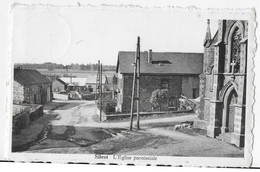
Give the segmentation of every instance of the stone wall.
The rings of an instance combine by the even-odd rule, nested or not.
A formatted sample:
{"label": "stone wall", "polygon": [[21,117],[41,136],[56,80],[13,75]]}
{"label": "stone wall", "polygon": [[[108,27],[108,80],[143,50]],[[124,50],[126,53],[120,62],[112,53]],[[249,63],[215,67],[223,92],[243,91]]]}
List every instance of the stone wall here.
{"label": "stone wall", "polygon": [[59,92],[63,90],[66,90],[66,85],[63,84],[57,80],[54,80],[52,83],[52,91],[55,92]]}
{"label": "stone wall", "polygon": [[209,73],[207,74],[211,73],[211,70],[214,63],[214,46],[211,45],[210,47],[204,48],[204,62],[203,66],[204,68],[203,72],[205,73]]}
{"label": "stone wall", "polygon": [[[47,88],[48,89],[51,90],[51,83],[43,83],[45,84],[29,85],[24,87],[24,102],[32,104],[44,104],[48,102],[48,98],[46,97],[52,97],[52,95],[47,95],[48,93]],[[50,94],[51,94],[51,92],[49,93]]]}
{"label": "stone wall", "polygon": [[43,106],[41,105],[32,105],[25,104],[21,105],[16,105],[13,106],[13,110],[14,112],[16,108],[17,110],[19,106],[24,110],[22,110],[18,113],[14,113],[13,116],[12,124],[13,134],[18,134],[20,133],[22,129],[26,128],[30,123],[31,122],[37,119],[43,115]]}
{"label": "stone wall", "polygon": [[63,100],[69,100],[69,95],[67,94],[53,93],[53,97],[54,99]]}
{"label": "stone wall", "polygon": [[199,97],[199,76],[182,76],[182,95],[188,98],[189,99],[194,99],[198,97]]}
{"label": "stone wall", "polygon": [[14,81],[13,84],[13,103],[18,104],[23,102],[24,100],[24,87],[20,84],[18,82]]}
{"label": "stone wall", "polygon": [[[141,75],[140,80],[140,98],[141,106],[140,111],[152,111],[152,106],[150,102],[151,95],[154,90],[161,89],[161,84],[162,80],[169,80],[169,84],[168,99],[172,97],[180,97],[182,92],[182,77],[180,76],[173,76],[167,75],[169,76],[157,75]],[[125,74],[123,80],[123,96],[122,111],[125,112],[130,112],[131,104],[131,100],[133,76],[129,74]],[[167,104],[163,106],[161,110],[168,110],[168,104]]]}

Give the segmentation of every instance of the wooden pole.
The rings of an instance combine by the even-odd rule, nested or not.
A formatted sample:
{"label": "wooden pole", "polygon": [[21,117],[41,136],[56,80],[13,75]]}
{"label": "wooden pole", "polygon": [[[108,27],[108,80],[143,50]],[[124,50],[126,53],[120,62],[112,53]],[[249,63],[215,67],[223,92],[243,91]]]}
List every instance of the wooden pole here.
{"label": "wooden pole", "polygon": [[137,53],[136,57],[137,55],[137,129],[140,129],[140,39],[138,36],[137,50],[136,54]]}
{"label": "wooden pole", "polygon": [[100,65],[100,88],[99,86],[100,90],[100,122],[102,119],[102,62]]}
{"label": "wooden pole", "polygon": [[98,60],[98,65],[97,72],[96,85],[96,90],[95,97],[95,101],[97,101],[98,88],[100,83],[100,73],[99,75],[100,69],[100,60]]}
{"label": "wooden pole", "polygon": [[[136,79],[137,67],[137,57],[138,53],[136,53],[134,67],[133,81],[132,92],[131,103],[131,107],[130,122],[130,130],[132,130],[133,126],[133,118],[134,108],[135,92]],[[137,44],[138,46],[140,39],[138,36]],[[137,48],[138,50],[138,47]]]}

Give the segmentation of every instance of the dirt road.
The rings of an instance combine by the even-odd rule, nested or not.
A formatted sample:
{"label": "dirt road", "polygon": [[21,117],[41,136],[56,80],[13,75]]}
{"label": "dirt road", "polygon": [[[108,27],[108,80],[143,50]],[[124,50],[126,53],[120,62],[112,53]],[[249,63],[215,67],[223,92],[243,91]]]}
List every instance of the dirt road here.
{"label": "dirt road", "polygon": [[[77,127],[90,127],[111,128],[129,128],[129,121],[116,122],[110,121],[112,122],[99,122],[97,119],[97,108],[94,101],[68,101],[75,104],[75,107],[70,104],[61,107],[54,111],[52,112],[58,115],[58,120],[52,121],[51,125],[56,126],[64,125],[68,126],[69,125]],[[173,117],[169,117],[153,119],[149,119],[149,118],[141,121],[141,125],[146,126],[147,124],[166,123],[176,122],[187,121],[191,121],[197,116],[194,114],[190,114],[186,115]]]}
{"label": "dirt road", "polygon": [[174,131],[174,126],[183,121],[191,121],[197,116],[194,114],[183,114],[182,116],[168,117],[162,117],[154,119],[149,118],[141,120],[141,130],[128,131],[129,121],[99,122],[96,112],[96,104],[92,101],[69,101],[67,102],[53,102],[62,104],[57,108],[45,110],[45,116],[53,116],[49,118],[49,122],[41,132],[40,137],[37,137],[38,140],[28,145],[26,149],[22,149],[22,151],[30,152],[67,153],[87,154],[91,153],[98,154],[120,154],[143,155],[186,156],[216,156],[239,157],[243,156],[243,150],[224,142],[214,139],[206,137],[204,132],[187,128],[186,131]]}

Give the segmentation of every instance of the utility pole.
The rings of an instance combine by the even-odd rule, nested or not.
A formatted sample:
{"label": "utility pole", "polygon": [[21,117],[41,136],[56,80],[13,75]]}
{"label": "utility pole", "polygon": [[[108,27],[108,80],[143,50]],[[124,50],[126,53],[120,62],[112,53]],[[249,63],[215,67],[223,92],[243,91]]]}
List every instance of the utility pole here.
{"label": "utility pole", "polygon": [[[139,92],[140,86],[139,87],[140,81],[139,82],[140,68],[140,37],[138,37],[137,42],[137,47],[135,57],[134,69],[133,80],[132,94],[131,101],[131,106],[130,123],[130,129],[131,131],[133,127],[133,123],[134,107],[134,103],[136,99],[137,101],[137,127],[139,130],[139,121],[140,117],[139,116],[140,105],[139,96],[140,96]],[[135,92],[136,82],[137,84],[137,97],[135,97]],[[137,74],[137,69],[138,67],[139,74]],[[136,81],[137,79],[137,83]]]}
{"label": "utility pole", "polygon": [[102,119],[102,62],[100,65],[100,88],[99,86],[100,90],[100,104],[99,102],[100,106],[100,122]]}
{"label": "utility pole", "polygon": [[137,61],[137,128],[139,131],[140,127],[140,38],[138,37],[137,49],[136,53]]}
{"label": "utility pole", "polygon": [[100,78],[100,60],[98,60],[97,72],[96,83],[96,89],[95,98],[95,102],[97,100],[97,96],[99,92]]}

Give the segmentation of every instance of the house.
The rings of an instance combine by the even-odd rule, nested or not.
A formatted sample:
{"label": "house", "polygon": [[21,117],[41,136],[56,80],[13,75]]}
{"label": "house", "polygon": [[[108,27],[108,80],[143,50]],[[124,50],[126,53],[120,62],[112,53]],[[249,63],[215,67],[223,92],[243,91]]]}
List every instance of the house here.
{"label": "house", "polygon": [[198,117],[194,122],[194,128],[201,128],[207,130],[207,134],[209,137],[221,139],[240,147],[244,147],[246,99],[246,88],[247,66],[247,53],[248,23],[247,21],[233,20],[218,20],[218,30],[212,39],[211,37],[210,28],[210,22],[208,19],[208,25],[204,42],[204,53],[203,72],[200,76],[200,111]]}
{"label": "house", "polygon": [[[57,85],[63,85],[65,84],[67,85],[65,90],[70,91],[77,91],[81,92],[84,91],[88,91],[92,92],[93,90],[95,93],[96,87],[96,81],[97,77],[95,76],[89,76],[85,78],[71,77],[63,77],[59,78],[60,81],[64,83],[64,84],[63,83]],[[103,76],[102,79],[102,87],[104,91],[107,91],[109,89],[108,84],[108,80],[106,76]]]}
{"label": "house", "polygon": [[79,92],[83,91],[87,91],[87,87],[86,84],[87,79],[86,78],[72,77],[62,77],[58,79],[60,80],[68,86],[66,86],[66,90],[67,92],[74,91],[79,91]]}
{"label": "house", "polygon": [[[97,83],[96,85],[97,80],[97,76],[88,76],[86,82],[86,84],[88,88],[92,88],[95,93],[96,91],[96,87]],[[110,86],[109,81],[106,75],[103,75],[102,78],[102,90],[105,91],[110,91]]]}
{"label": "house", "polygon": [[[167,100],[163,109],[161,110],[170,110],[168,107],[178,108],[179,104],[178,101],[182,94],[188,98],[197,98],[199,95],[199,76],[202,72],[203,58],[203,53],[188,53],[166,52],[153,52],[150,49],[149,52],[145,51],[140,53],[140,102],[141,104],[140,111],[152,111],[152,106],[150,100],[152,92],[158,89],[167,89],[168,91]],[[118,53],[117,70],[118,78],[117,85],[118,89],[117,100],[117,104],[116,111],[121,112],[130,112],[131,95],[133,82],[133,78],[134,66],[130,64],[134,63],[135,57],[135,52],[122,51]]]}
{"label": "house", "polygon": [[68,83],[64,82],[64,81],[58,78],[54,80],[53,79],[52,86],[52,91],[55,92],[66,91],[68,86]]}
{"label": "house", "polygon": [[16,104],[26,103],[33,104],[44,104],[48,102],[51,102],[52,98],[52,95],[51,82],[39,72],[36,70],[32,70],[16,68],[14,70],[13,95],[13,102]]}

